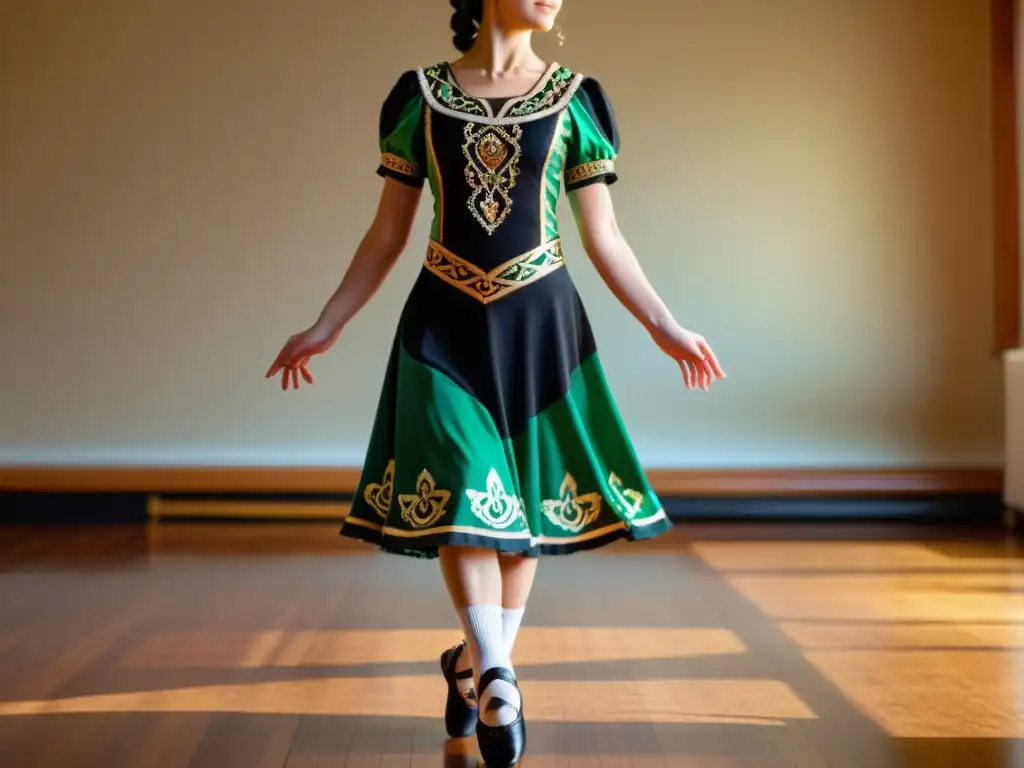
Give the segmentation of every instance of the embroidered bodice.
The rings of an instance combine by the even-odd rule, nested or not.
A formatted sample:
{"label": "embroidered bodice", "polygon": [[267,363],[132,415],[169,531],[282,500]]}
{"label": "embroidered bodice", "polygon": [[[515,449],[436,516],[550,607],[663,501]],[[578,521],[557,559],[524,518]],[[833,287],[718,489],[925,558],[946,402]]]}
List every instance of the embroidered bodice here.
{"label": "embroidered bodice", "polygon": [[619,138],[611,105],[598,82],[554,63],[528,94],[505,100],[480,99],[467,93],[459,85],[447,62],[403,73],[381,108],[379,132],[381,158],[378,173],[418,187],[428,181],[435,203],[427,263],[482,300],[489,300],[528,277],[562,264],[556,208],[562,189],[572,190],[594,182],[613,183],[616,179],[615,163]]}

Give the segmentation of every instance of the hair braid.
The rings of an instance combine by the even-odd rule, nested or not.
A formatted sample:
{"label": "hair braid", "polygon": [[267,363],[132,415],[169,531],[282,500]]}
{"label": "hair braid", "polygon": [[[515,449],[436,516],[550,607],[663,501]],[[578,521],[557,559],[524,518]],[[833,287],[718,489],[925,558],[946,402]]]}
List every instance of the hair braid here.
{"label": "hair braid", "polygon": [[479,26],[482,22],[483,8],[483,0],[450,0],[454,12],[451,19],[451,28],[454,34],[453,39],[454,46],[463,53],[469,50],[474,44]]}

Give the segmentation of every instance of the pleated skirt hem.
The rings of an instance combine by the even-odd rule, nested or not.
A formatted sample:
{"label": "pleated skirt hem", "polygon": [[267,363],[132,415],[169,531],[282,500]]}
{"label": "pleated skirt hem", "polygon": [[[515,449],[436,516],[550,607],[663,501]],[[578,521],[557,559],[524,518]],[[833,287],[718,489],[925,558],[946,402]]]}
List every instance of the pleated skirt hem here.
{"label": "pleated skirt hem", "polygon": [[594,529],[576,537],[539,539],[520,537],[513,538],[450,529],[424,533],[413,537],[390,534],[386,528],[355,518],[347,518],[340,531],[340,535],[374,545],[386,553],[421,559],[436,559],[442,546],[454,546],[476,548],[495,551],[501,554],[534,557],[567,555],[601,548],[621,540],[636,542],[654,538],[673,528],[670,519],[662,512],[643,525],[630,525],[626,523],[617,523]]}

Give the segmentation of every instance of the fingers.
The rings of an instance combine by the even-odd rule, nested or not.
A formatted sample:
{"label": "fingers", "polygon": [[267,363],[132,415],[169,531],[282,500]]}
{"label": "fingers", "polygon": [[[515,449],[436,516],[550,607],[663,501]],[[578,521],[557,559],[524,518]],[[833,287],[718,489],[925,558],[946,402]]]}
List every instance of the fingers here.
{"label": "fingers", "polygon": [[678,360],[683,376],[684,382],[689,390],[697,388],[709,392],[714,379],[720,378],[711,359],[705,358],[694,361],[688,360]]}
{"label": "fingers", "polygon": [[696,375],[694,365],[687,361],[680,361],[680,367],[682,372],[685,385],[689,390],[693,390],[695,385]]}
{"label": "fingers", "polygon": [[293,365],[279,364],[275,363],[268,376],[275,374],[280,370],[281,376],[281,390],[286,391],[289,389],[299,389],[300,385],[300,376],[306,383],[310,385],[314,383],[314,379],[307,366],[308,362],[308,357],[298,363]]}
{"label": "fingers", "polygon": [[291,337],[286,342],[268,370],[265,378],[273,378],[280,371],[284,368],[288,367],[290,361],[295,355],[295,337]]}
{"label": "fingers", "polygon": [[281,387],[282,391],[286,391],[290,389],[298,389],[298,382],[295,368],[289,367],[283,367],[281,374]]}
{"label": "fingers", "polygon": [[294,336],[285,345],[266,373],[266,378],[273,378],[281,374],[281,390],[298,389],[300,376],[308,384],[313,384],[313,377],[308,369],[309,355],[298,357],[301,352]]}
{"label": "fingers", "polygon": [[713,378],[708,362],[705,360],[698,364],[699,384],[704,391],[710,391],[710,389]]}
{"label": "fingers", "polygon": [[704,339],[699,339],[698,345],[704,357],[704,359],[709,365],[709,370],[715,378],[722,379],[726,378],[726,375],[713,351]]}
{"label": "fingers", "polygon": [[274,361],[266,373],[266,378],[272,378],[276,376],[278,372],[282,369],[283,365],[282,359],[283,351]]}
{"label": "fingers", "polygon": [[291,361],[293,354],[287,349],[283,349],[266,374],[266,378],[273,378],[280,372],[285,372],[295,366]]}

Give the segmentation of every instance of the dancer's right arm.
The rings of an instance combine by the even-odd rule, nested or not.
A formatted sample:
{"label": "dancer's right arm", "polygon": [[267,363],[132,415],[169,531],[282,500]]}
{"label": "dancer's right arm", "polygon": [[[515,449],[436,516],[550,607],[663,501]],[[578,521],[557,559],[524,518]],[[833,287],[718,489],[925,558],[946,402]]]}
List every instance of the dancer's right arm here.
{"label": "dancer's right arm", "polygon": [[392,178],[386,178],[376,213],[339,285],[324,307],[314,326],[323,333],[334,338],[380,288],[407,244],[423,189],[402,183]]}
{"label": "dancer's right arm", "polygon": [[266,374],[270,378],[282,373],[282,388],[297,387],[300,375],[310,384],[313,380],[306,367],[309,357],[328,351],[345,326],[380,288],[407,244],[423,188],[403,183],[391,177],[386,177],[376,213],[338,287],[327,301],[315,323],[308,329],[293,336],[287,341]]}

